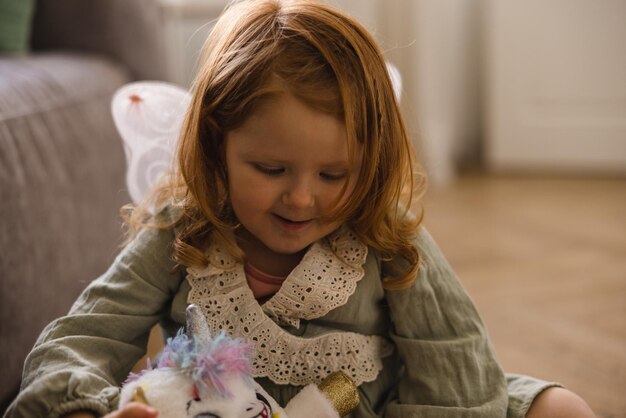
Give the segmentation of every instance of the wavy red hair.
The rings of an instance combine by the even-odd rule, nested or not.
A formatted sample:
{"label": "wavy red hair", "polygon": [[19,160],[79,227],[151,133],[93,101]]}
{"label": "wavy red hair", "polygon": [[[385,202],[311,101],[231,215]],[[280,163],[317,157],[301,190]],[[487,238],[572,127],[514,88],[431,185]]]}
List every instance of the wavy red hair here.
{"label": "wavy red hair", "polygon": [[[411,267],[399,276],[386,279],[384,284],[387,289],[404,288],[414,281],[420,258],[413,242],[422,215],[416,208],[426,188],[425,177],[416,162],[382,53],[369,33],[355,20],[324,4],[308,1],[254,0],[234,3],[220,17],[205,44],[198,74],[192,89],[192,100],[185,118],[177,149],[178,169],[156,193],[157,200],[173,202],[180,208],[174,257],[181,264],[187,266],[207,263],[205,251],[210,239],[219,239],[229,252],[240,259],[244,256],[234,240],[233,230],[237,227],[237,221],[229,205],[227,168],[225,162],[225,133],[241,125],[261,101],[272,95],[289,92],[313,108],[336,116],[345,123],[352,163],[359,142],[363,158],[357,184],[345,204],[336,207],[327,217],[348,224],[362,241],[377,251],[385,260],[401,255]],[[132,214],[130,223],[138,225],[146,220],[145,211]]]}

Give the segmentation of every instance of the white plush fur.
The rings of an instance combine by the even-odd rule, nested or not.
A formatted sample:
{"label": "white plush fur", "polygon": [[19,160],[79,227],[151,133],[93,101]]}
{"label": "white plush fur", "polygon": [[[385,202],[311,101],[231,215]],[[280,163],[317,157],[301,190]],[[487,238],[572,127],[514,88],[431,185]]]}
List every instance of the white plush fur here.
{"label": "white plush fur", "polygon": [[319,389],[316,385],[310,384],[305,387],[293,398],[289,402],[285,408],[285,411],[289,418],[340,418],[340,417],[330,401]]}
{"label": "white plush fur", "polygon": [[224,377],[224,383],[233,397],[221,397],[215,391],[198,401],[193,400],[192,382],[182,374],[172,369],[155,369],[145,374],[137,380],[125,385],[122,389],[120,396],[120,408],[131,401],[136,388],[141,386],[148,404],[159,411],[159,418],[179,418],[210,413],[224,418],[231,417],[252,416],[259,413],[263,410],[263,404],[256,398],[255,386],[241,377],[234,375]]}
{"label": "white plush fur", "polygon": [[183,375],[179,373],[174,373],[168,370],[153,370],[139,379],[124,386],[120,395],[120,408],[130,402],[137,387],[142,387],[146,398],[149,404],[158,409],[160,418],[177,418],[183,416],[186,410],[186,405],[192,393],[191,382]]}

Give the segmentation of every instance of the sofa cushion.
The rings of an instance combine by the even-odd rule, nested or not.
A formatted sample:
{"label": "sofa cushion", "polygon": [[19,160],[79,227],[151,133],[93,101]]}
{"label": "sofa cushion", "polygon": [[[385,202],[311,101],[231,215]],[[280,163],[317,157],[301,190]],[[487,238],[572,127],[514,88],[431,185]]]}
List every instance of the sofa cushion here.
{"label": "sofa cushion", "polygon": [[115,90],[130,80],[127,71],[120,66],[97,56],[53,53],[23,57],[0,58],[0,317],[0,348],[4,362],[0,398],[4,401],[19,382],[24,360],[44,326],[53,319],[66,313],[81,290],[93,279],[104,272],[115,256],[120,239],[119,207],[130,201],[124,189],[125,159],[122,144],[114,126],[110,110],[110,101]]}

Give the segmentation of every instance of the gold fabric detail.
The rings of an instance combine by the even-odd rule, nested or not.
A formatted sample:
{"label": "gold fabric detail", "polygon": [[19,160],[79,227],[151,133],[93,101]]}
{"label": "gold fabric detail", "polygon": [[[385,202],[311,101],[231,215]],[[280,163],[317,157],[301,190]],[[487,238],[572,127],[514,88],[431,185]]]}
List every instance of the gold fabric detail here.
{"label": "gold fabric detail", "polygon": [[318,386],[319,388],[331,402],[341,418],[349,414],[358,407],[360,400],[357,388],[353,381],[348,376],[342,372],[335,372],[326,377]]}

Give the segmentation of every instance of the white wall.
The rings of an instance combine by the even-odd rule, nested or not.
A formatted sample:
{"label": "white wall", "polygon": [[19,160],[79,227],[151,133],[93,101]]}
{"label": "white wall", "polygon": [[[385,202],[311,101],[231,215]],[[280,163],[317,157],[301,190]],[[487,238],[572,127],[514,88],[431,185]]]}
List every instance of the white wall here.
{"label": "white wall", "polygon": [[516,2],[488,0],[485,14],[487,91],[486,158],[489,168],[499,171],[626,175],[626,0],[528,0]]}

